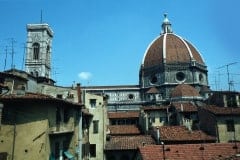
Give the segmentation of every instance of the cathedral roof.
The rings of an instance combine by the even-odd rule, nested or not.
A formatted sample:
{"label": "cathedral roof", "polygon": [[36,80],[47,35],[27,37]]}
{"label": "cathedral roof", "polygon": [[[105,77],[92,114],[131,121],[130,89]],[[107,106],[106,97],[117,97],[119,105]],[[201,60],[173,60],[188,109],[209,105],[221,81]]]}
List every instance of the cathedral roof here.
{"label": "cathedral roof", "polygon": [[201,55],[198,51],[190,42],[175,34],[172,31],[170,22],[165,15],[165,18],[162,25],[162,33],[155,39],[151,42],[144,55],[142,63],[143,67],[151,67],[162,64],[186,63],[195,62],[205,66],[205,64]]}

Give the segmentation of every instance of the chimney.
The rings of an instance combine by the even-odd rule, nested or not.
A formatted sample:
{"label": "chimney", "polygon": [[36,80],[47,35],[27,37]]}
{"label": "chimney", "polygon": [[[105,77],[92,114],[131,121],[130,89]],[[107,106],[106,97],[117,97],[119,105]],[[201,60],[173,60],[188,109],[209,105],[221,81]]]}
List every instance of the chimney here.
{"label": "chimney", "polygon": [[82,104],[80,103],[82,103],[81,92],[81,87],[80,83],[77,83],[77,88],[76,86],[77,91],[78,103]]}

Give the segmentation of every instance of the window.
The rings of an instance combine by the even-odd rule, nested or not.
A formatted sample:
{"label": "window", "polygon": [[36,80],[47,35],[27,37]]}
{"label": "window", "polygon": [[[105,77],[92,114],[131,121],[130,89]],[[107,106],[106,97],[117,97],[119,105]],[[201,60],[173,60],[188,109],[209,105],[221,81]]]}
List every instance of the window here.
{"label": "window", "polygon": [[64,98],[63,97],[63,95],[61,94],[57,94],[57,96],[56,97],[60,99]]}
{"label": "window", "polygon": [[226,120],[227,130],[228,132],[232,132],[235,131],[234,122],[234,120]]}
{"label": "window", "polygon": [[160,120],[161,124],[162,122],[166,123],[167,121],[167,117],[160,117]]}
{"label": "window", "polygon": [[134,99],[134,95],[133,94],[129,94],[128,96],[128,100],[129,98],[130,100]]}
{"label": "window", "polygon": [[99,121],[98,120],[94,120],[93,123],[93,133],[98,133],[99,128],[98,124],[99,126]]}
{"label": "window", "polygon": [[96,99],[90,99],[90,103],[89,101],[91,107],[94,108],[96,107]]}
{"label": "window", "polygon": [[63,115],[64,117],[63,118],[65,123],[67,123],[70,117],[70,113],[69,109],[65,108],[64,111]]}
{"label": "window", "polygon": [[90,144],[90,157],[96,157],[96,144]]}
{"label": "window", "polygon": [[158,79],[156,75],[152,75],[150,79],[150,83],[152,84],[156,84],[158,81]]}
{"label": "window", "polygon": [[58,158],[60,155],[60,146],[59,142],[55,142],[55,158]]}
{"label": "window", "polygon": [[46,54],[48,55],[50,52],[50,46],[48,45],[46,49]]}
{"label": "window", "polygon": [[59,107],[57,107],[56,110],[56,124],[60,124],[61,120],[61,112]]}
{"label": "window", "polygon": [[199,74],[199,81],[202,82],[203,82],[204,78],[202,74]]}
{"label": "window", "polygon": [[185,74],[182,72],[178,72],[176,75],[177,82],[178,81],[184,81],[185,79]]}
{"label": "window", "polygon": [[40,47],[39,43],[34,43],[33,46],[33,58],[34,60],[38,60],[39,59],[39,55]]}
{"label": "window", "polygon": [[38,77],[39,75],[38,71],[35,71],[35,77]]}

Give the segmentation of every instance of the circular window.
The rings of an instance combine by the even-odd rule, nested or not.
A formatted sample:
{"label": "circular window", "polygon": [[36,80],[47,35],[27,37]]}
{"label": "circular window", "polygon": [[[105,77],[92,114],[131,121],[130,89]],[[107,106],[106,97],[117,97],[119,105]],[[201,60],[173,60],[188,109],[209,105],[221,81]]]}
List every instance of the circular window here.
{"label": "circular window", "polygon": [[128,97],[131,101],[134,97],[134,95],[133,94],[129,94]]}
{"label": "circular window", "polygon": [[152,75],[154,76],[151,76],[150,82],[152,83],[150,84],[153,84],[157,83],[158,80],[156,75]]}
{"label": "circular window", "polygon": [[199,81],[202,82],[203,82],[204,78],[202,74],[199,74]]}
{"label": "circular window", "polygon": [[176,79],[179,81],[184,81],[185,79],[185,74],[182,72],[178,72],[176,75]]}

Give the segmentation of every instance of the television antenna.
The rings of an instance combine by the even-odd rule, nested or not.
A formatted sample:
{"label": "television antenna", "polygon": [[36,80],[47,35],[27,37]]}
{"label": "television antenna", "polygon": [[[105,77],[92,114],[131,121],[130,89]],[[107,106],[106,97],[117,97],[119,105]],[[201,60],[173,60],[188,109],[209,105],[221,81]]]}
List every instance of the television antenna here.
{"label": "television antenna", "polygon": [[229,66],[237,64],[239,62],[231,62],[233,63],[229,63],[217,68],[218,69],[220,69],[226,67],[227,69],[227,74],[228,82],[228,86],[229,92],[232,84],[230,81],[229,76],[230,73],[229,72]]}

